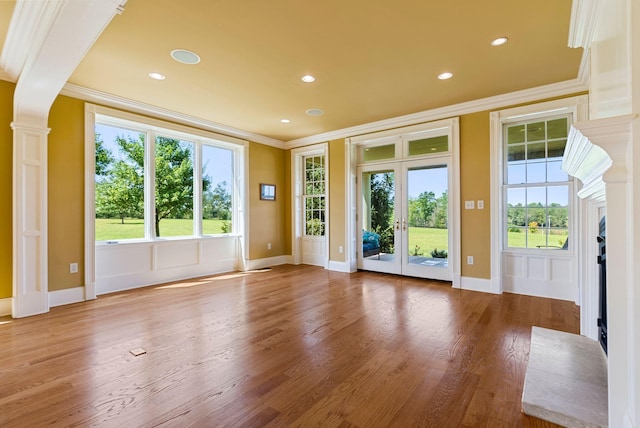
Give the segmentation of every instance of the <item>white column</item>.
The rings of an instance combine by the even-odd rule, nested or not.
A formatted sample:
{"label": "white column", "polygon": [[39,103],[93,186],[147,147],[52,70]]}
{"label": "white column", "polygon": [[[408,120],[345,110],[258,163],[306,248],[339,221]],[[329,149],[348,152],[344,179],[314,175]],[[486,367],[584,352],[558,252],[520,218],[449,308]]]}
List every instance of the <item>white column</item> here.
{"label": "white column", "polygon": [[12,313],[15,318],[43,313],[49,310],[48,290],[47,237],[47,141],[49,129],[23,125],[13,122],[12,126],[14,133],[13,166],[14,170],[13,199],[13,285]]}

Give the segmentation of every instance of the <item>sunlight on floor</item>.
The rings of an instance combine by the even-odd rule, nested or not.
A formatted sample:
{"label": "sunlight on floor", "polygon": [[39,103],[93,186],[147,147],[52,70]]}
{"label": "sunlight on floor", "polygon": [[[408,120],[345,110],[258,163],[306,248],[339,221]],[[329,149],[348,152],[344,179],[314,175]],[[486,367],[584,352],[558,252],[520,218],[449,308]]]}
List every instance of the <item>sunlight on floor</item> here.
{"label": "sunlight on floor", "polygon": [[245,277],[254,273],[259,273],[271,271],[271,268],[260,269],[252,270],[244,272],[239,272],[227,274],[219,275],[211,277],[201,278],[197,281],[187,282],[183,282],[156,287],[156,289],[169,289],[184,288],[188,288],[201,285],[208,283],[212,281],[218,281]]}

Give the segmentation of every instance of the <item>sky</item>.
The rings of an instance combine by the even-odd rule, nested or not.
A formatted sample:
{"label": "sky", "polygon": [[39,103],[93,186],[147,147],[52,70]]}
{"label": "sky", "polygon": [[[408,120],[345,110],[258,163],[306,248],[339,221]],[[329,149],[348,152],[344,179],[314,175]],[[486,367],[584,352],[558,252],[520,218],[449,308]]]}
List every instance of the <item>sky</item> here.
{"label": "sky", "polygon": [[409,198],[417,198],[423,191],[432,191],[437,199],[439,197],[448,189],[448,175],[446,166],[432,168],[409,170],[408,175],[408,194]]}

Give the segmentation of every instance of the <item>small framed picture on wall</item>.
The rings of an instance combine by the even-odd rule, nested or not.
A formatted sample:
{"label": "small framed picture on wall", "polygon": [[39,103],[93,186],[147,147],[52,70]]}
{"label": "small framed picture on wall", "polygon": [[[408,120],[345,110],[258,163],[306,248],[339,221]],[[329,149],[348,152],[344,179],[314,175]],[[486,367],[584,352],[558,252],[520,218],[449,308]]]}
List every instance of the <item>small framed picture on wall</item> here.
{"label": "small framed picture on wall", "polygon": [[276,186],[271,184],[260,184],[260,199],[263,200],[271,201],[275,201],[276,197]]}

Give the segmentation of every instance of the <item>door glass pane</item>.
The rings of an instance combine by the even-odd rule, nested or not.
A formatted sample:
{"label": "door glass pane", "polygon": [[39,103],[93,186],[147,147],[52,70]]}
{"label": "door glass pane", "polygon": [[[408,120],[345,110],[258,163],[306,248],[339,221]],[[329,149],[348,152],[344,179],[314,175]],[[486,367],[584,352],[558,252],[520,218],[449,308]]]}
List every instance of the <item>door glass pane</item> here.
{"label": "door glass pane", "polygon": [[233,168],[233,151],[215,146],[202,145],[202,179],[203,183],[202,204],[202,234],[207,235],[232,233]]}
{"label": "door glass pane", "polygon": [[96,241],[114,241],[126,239],[140,239],[145,237],[144,220],[144,149],[146,133],[138,131],[104,125],[96,124],[95,131],[95,169],[95,237]]}
{"label": "door glass pane", "polygon": [[420,139],[409,141],[408,146],[408,155],[411,156],[431,154],[448,151],[448,136],[444,135],[446,136],[442,136]]}
{"label": "door glass pane", "polygon": [[[448,175],[447,166],[426,167],[409,170],[407,174],[408,226],[407,234],[408,238],[406,246],[409,264],[418,264],[427,266],[442,267],[448,267]],[[405,227],[403,218],[401,227]]]}
{"label": "door glass pane", "polygon": [[369,162],[388,159],[395,159],[395,144],[388,144],[390,145],[385,145],[373,147],[365,147],[363,150],[363,162]]}
{"label": "door glass pane", "polygon": [[366,172],[362,174],[362,212],[361,227],[363,235],[362,252],[364,258],[392,262],[394,258],[395,248],[394,218],[395,206],[395,173],[391,170],[381,170],[383,171]]}

